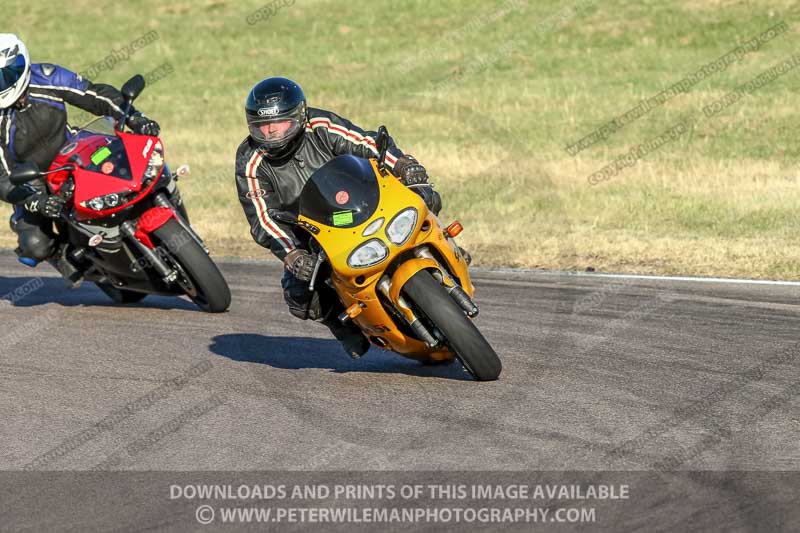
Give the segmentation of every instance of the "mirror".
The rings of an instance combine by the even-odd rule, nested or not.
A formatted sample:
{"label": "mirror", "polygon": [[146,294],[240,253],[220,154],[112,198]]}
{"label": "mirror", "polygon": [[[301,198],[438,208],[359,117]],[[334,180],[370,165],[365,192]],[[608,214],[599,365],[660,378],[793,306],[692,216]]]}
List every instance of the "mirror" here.
{"label": "mirror", "polygon": [[29,182],[42,176],[42,174],[35,162],[27,162],[26,163],[22,163],[16,166],[11,173],[9,179],[10,183],[14,185],[20,185]]}
{"label": "mirror", "polygon": [[121,91],[126,100],[130,102],[134,100],[138,97],[145,87],[145,79],[139,73],[131,78],[122,86]]}
{"label": "mirror", "polygon": [[387,128],[382,124],[378,129],[378,133],[376,143],[379,154],[382,160],[388,148],[388,144],[389,136]]}
{"label": "mirror", "polygon": [[377,135],[376,144],[378,151],[378,162],[382,173],[385,165],[385,160],[388,148],[389,140],[389,136],[387,128],[383,125],[378,128]]}

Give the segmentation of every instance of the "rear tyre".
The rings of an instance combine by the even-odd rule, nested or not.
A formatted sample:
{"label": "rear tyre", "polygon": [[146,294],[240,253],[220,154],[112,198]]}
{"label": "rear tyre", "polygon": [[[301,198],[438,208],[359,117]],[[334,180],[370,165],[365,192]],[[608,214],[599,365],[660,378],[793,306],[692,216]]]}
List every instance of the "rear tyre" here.
{"label": "rear tyre", "polygon": [[108,283],[96,282],[96,284],[110,299],[116,303],[123,304],[130,304],[139,302],[147,296],[147,294],[139,292],[118,288]]}
{"label": "rear tyre", "polygon": [[418,310],[425,315],[429,323],[440,330],[464,367],[479,381],[491,381],[497,379],[502,369],[502,365],[496,353],[462,309],[449,295],[444,287],[426,270],[421,270],[410,278],[403,288],[403,292],[411,299]]}
{"label": "rear tyre", "polygon": [[215,313],[227,310],[231,301],[231,295],[227,283],[214,262],[197,242],[186,231],[176,220],[170,219],[162,226],[153,232],[157,239],[169,253],[165,258],[178,270],[179,282],[193,302],[199,306],[203,311]]}

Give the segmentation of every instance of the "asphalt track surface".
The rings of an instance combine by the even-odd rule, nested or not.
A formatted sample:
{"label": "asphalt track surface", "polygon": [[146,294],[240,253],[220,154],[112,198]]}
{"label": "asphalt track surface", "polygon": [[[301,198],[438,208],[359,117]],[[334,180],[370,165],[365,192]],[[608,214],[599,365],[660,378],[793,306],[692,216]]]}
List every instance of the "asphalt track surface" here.
{"label": "asphalt track surface", "polygon": [[280,264],[271,262],[218,261],[234,295],[230,311],[219,316],[202,313],[186,300],[152,296],[135,305],[115,305],[90,283],[69,291],[48,265],[32,269],[19,265],[11,254],[0,253],[0,319],[4,325],[0,346],[0,470],[271,471],[651,471],[655,470],[800,471],[800,286],[604,278],[559,273],[473,270],[479,327],[504,362],[499,382],[474,383],[458,364],[430,367],[374,348],[360,360],[352,361],[320,324],[295,320],[284,307],[279,286]]}

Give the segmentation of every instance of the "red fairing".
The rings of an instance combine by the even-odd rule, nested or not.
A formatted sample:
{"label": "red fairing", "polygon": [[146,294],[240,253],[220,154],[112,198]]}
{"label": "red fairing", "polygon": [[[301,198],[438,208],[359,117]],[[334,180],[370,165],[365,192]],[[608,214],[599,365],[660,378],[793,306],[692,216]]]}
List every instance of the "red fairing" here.
{"label": "red fairing", "polygon": [[171,207],[152,207],[142,215],[137,223],[137,230],[134,236],[151,249],[155,247],[148,235],[163,225],[171,218],[176,218],[174,210]]}
{"label": "red fairing", "polygon": [[143,176],[148,161],[155,147],[161,145],[160,140],[156,137],[129,133],[118,131],[117,136],[122,140],[128,155],[132,175],[138,177]]}
{"label": "red fairing", "polygon": [[150,249],[154,249],[155,247],[148,235],[140,230],[138,230],[134,233],[134,237],[137,239]]}
{"label": "red fairing", "polygon": [[[51,170],[74,162],[79,167],[73,172],[75,185],[73,199],[78,220],[87,220],[106,217],[123,209],[147,196],[158,181],[164,171],[164,167],[143,191],[143,176],[151,155],[156,148],[163,151],[163,146],[157,137],[132,134],[118,131],[113,135],[82,131],[63,147],[50,166]],[[99,165],[102,159],[93,165],[92,155],[100,148],[110,145],[115,142],[122,142],[128,166],[117,166],[108,159],[108,169]],[[113,193],[124,193],[127,192],[137,193],[134,197],[121,205],[101,211],[96,211],[87,207],[86,203],[93,198]],[[48,176],[48,183],[53,192],[58,194],[70,171],[59,171]],[[125,174],[119,174],[121,168],[125,168]]]}

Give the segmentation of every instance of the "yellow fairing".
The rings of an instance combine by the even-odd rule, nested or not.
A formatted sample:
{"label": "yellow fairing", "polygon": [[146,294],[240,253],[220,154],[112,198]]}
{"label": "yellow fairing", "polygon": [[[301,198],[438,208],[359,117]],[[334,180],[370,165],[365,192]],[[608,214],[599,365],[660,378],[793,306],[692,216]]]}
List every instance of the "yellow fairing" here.
{"label": "yellow fairing", "polygon": [[[371,159],[380,187],[380,203],[374,214],[361,225],[351,228],[340,228],[320,224],[301,215],[300,220],[320,229],[314,236],[325,251],[332,268],[331,280],[345,307],[360,302],[363,311],[353,320],[375,344],[378,337],[387,343],[386,348],[412,358],[441,360],[452,359],[455,355],[448,349],[439,347],[432,349],[420,341],[403,333],[383,308],[378,298],[378,284],[387,269],[399,255],[405,252],[403,262],[392,272],[389,298],[397,309],[406,314],[399,300],[402,287],[413,275],[424,269],[443,271],[445,285],[452,285],[451,275],[471,297],[475,291],[469,277],[466,263],[452,239],[447,238],[437,217],[427,209],[421,197],[404,186],[390,172],[383,175],[378,171],[377,160]],[[388,257],[376,265],[365,268],[354,268],[348,265],[348,256],[362,243],[375,238],[380,239],[389,249]],[[408,240],[400,246],[391,243],[386,234],[386,228],[394,216],[408,207],[415,207],[418,213],[417,222]],[[364,229],[382,216],[385,222],[373,235],[363,236]],[[437,253],[432,254],[434,258],[416,255],[411,251],[424,245]],[[438,255],[443,260],[433,259]]]}

